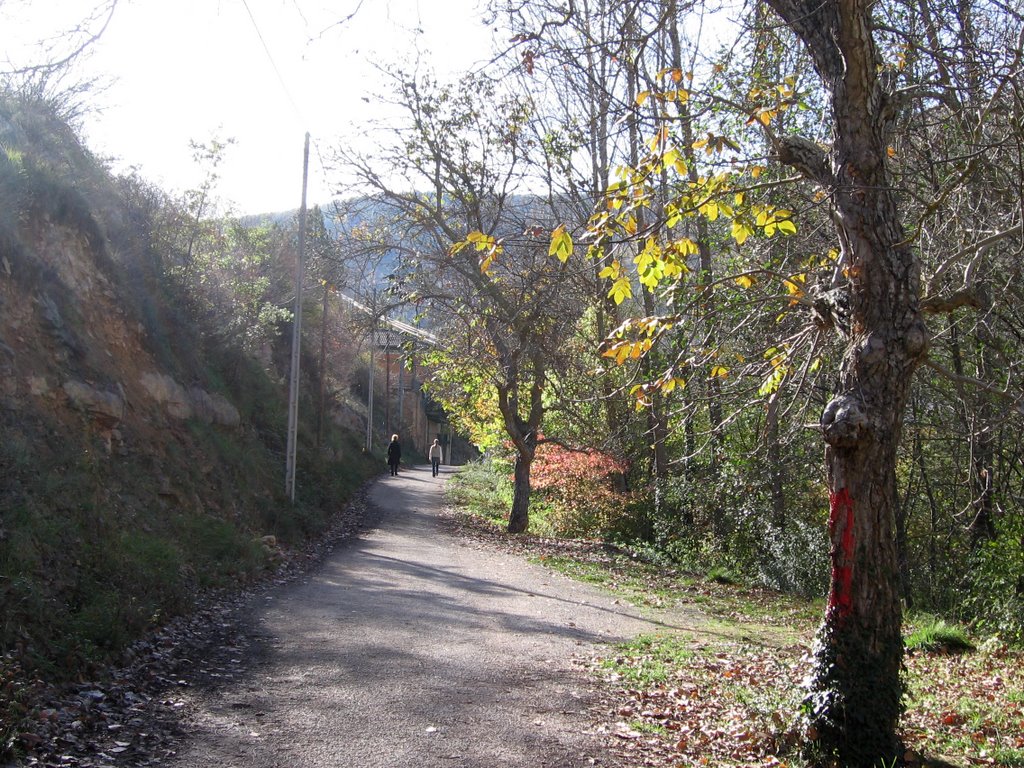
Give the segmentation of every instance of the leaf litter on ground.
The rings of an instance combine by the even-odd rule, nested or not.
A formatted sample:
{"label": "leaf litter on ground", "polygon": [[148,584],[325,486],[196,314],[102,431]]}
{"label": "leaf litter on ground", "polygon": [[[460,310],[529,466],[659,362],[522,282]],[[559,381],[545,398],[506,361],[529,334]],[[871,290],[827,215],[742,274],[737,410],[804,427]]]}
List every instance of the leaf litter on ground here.
{"label": "leaf litter on ground", "polygon": [[[492,523],[463,511],[448,509],[443,516],[451,530],[479,545],[514,553],[578,579],[593,583],[637,605],[670,611],[681,606],[699,607],[718,630],[727,622],[734,630],[703,637],[696,633],[642,637],[581,663],[608,684],[596,728],[608,737],[609,749],[630,765],[657,768],[697,766],[799,767],[806,765],[796,752],[804,736],[797,717],[822,604],[761,589],[709,582],[676,569],[648,563],[628,550],[602,542],[507,534]],[[975,652],[962,654],[908,653],[905,660],[908,695],[900,734],[906,747],[905,764],[913,768],[939,764],[966,766],[981,765],[1024,768],[1024,653],[991,638]]]}

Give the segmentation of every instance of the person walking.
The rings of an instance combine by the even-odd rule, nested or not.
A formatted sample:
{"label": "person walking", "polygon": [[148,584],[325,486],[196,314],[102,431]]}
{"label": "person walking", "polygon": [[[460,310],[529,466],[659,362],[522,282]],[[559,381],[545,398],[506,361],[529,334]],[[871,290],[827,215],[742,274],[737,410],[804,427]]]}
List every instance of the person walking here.
{"label": "person walking", "polygon": [[393,434],[387,449],[387,462],[389,466],[391,476],[397,476],[401,457],[401,448],[398,434]]}
{"label": "person walking", "polygon": [[443,457],[443,449],[436,437],[428,452],[428,458],[430,459],[432,468],[432,476],[437,477],[439,473],[439,467]]}

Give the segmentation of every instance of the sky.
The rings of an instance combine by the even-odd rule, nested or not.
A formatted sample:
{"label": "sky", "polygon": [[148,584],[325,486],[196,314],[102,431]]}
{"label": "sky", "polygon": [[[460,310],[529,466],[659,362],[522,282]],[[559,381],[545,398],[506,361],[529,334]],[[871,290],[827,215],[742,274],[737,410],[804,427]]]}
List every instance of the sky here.
{"label": "sky", "polygon": [[[171,193],[197,186],[204,172],[193,160],[189,142],[234,139],[219,169],[218,195],[230,211],[239,214],[295,209],[301,201],[303,141],[307,130],[311,135],[308,204],[329,202],[336,188],[327,169],[332,148],[343,142],[372,142],[368,121],[381,115],[374,105],[386,84],[376,67],[393,62],[421,62],[442,77],[455,76],[486,61],[491,37],[474,0],[120,0],[108,27],[76,68],[76,76],[100,79],[81,126],[87,146],[121,172],[131,168]],[[0,0],[0,71],[38,60],[44,39],[72,40],[67,33],[102,0]]]}

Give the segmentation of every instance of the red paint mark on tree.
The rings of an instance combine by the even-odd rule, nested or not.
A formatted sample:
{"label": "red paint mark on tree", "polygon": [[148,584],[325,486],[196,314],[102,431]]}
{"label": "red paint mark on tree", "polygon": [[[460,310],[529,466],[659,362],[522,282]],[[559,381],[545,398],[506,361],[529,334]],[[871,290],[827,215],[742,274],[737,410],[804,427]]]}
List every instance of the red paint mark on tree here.
{"label": "red paint mark on tree", "polygon": [[831,586],[828,602],[829,611],[835,610],[840,618],[845,618],[852,610],[853,605],[852,590],[853,566],[855,544],[854,523],[854,506],[852,497],[846,487],[830,494],[830,512],[828,524],[831,544],[832,572]]}

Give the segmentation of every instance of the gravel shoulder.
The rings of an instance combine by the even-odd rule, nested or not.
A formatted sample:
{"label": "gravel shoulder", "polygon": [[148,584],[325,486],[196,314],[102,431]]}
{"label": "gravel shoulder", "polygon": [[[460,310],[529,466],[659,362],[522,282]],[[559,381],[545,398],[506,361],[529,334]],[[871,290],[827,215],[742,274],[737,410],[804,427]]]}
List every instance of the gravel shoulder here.
{"label": "gravel shoulder", "polygon": [[263,596],[246,621],[247,652],[227,662],[238,664],[228,675],[206,675],[205,683],[188,688],[182,701],[187,733],[174,758],[160,764],[176,766],[326,766],[509,767],[617,765],[593,714],[600,693],[577,660],[588,658],[602,646],[660,627],[608,595],[516,557],[455,536],[439,520],[446,474],[432,478],[428,467],[416,467],[374,483],[369,495],[371,528],[337,548],[314,573]]}

